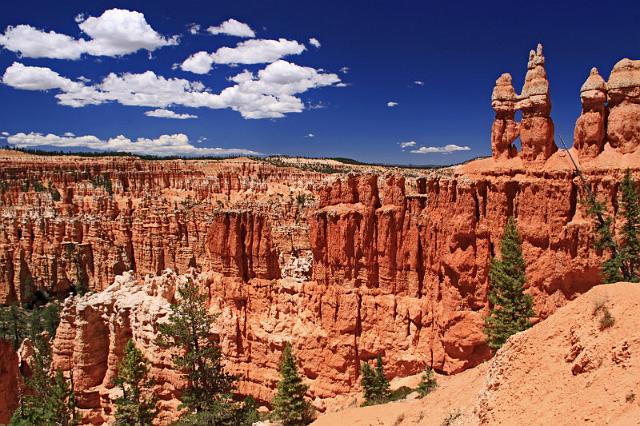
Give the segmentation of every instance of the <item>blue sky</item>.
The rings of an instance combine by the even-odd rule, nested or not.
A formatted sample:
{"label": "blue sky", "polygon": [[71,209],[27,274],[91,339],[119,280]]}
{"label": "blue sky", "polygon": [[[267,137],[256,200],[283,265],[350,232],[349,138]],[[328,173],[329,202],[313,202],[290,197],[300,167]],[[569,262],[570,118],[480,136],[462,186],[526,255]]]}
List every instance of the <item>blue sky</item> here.
{"label": "blue sky", "polygon": [[[131,1],[25,1],[4,3],[0,17],[1,40],[5,48],[0,50],[0,74],[4,74],[4,84],[0,84],[0,129],[4,137],[21,134],[20,143],[43,146],[47,133],[57,146],[135,146],[139,152],[166,153],[177,146],[188,153],[215,153],[201,148],[235,149],[271,154],[349,157],[363,161],[412,164],[444,164],[490,154],[491,92],[496,78],[503,72],[511,72],[518,92],[525,76],[528,51],[541,41],[544,45],[553,106],[552,115],[558,132],[570,140],[580,108],[578,92],[592,66],[597,66],[605,79],[619,58],[640,58],[640,2],[619,1],[613,6],[601,1],[526,2],[356,1]],[[102,15],[113,8],[141,13],[146,30],[123,41],[119,16]],[[259,41],[250,52],[218,51],[254,40],[275,40],[275,54],[259,63],[227,63],[235,60],[251,62],[265,53]],[[211,70],[201,75],[184,69],[184,60],[201,51],[213,61]],[[464,146],[470,150],[447,153],[416,154],[398,144],[415,140],[416,147]],[[136,75],[152,70],[154,77],[143,82],[143,96],[161,94],[160,99],[140,100],[128,92]],[[161,104],[184,95],[153,84],[159,79],[173,87],[188,84],[186,100],[176,105]],[[156,118],[144,114],[157,109],[198,116],[190,119]],[[56,95],[72,92],[74,102],[98,104],[76,107],[60,105]],[[44,50],[36,37],[43,31],[69,36],[60,41],[47,35],[50,45]],[[206,30],[231,19],[247,25],[220,28],[215,35]],[[110,92],[101,84],[111,72],[115,89]],[[31,26],[18,34],[5,28],[22,24]],[[236,86],[233,99],[220,96],[224,89]],[[192,107],[203,96],[210,107]],[[190,23],[201,26],[197,34],[190,34]],[[242,71],[251,86],[240,84]],[[47,58],[42,56],[68,56],[72,59]],[[314,37],[321,45],[316,48],[310,41]]]}

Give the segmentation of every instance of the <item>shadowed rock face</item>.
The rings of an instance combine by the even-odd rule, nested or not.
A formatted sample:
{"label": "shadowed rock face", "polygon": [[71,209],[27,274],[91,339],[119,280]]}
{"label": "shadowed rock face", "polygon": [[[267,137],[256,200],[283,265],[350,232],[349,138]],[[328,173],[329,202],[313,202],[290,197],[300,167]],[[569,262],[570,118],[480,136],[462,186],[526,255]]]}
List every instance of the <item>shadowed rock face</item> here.
{"label": "shadowed rock face", "polygon": [[14,411],[18,405],[18,400],[19,376],[20,378],[18,355],[10,342],[0,340],[0,423],[4,424],[8,424]]}

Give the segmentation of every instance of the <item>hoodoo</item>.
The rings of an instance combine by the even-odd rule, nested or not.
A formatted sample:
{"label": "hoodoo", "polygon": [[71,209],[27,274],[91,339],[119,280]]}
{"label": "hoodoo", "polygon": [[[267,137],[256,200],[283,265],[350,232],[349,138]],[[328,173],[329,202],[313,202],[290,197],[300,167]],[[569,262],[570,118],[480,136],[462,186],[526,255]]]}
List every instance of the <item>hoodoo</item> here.
{"label": "hoodoo", "polygon": [[610,111],[607,124],[607,138],[612,147],[625,154],[636,151],[640,145],[640,60],[623,59],[614,66],[607,84],[608,104]]}
{"label": "hoodoo", "polygon": [[545,58],[542,51],[542,45],[538,44],[536,51],[531,50],[529,56],[528,67],[523,88],[518,98],[517,109],[522,110],[522,120],[520,124],[520,136],[522,147],[522,159],[528,161],[543,161],[549,158],[557,149],[554,140],[554,124],[550,117],[551,105],[549,90],[549,83],[547,79],[545,67]]}
{"label": "hoodoo", "polygon": [[604,80],[598,72],[597,68],[591,68],[590,74],[580,90],[580,95],[582,106],[582,113],[576,123],[574,135],[574,146],[581,158],[593,158],[599,155],[603,151],[606,135],[606,128],[605,128],[608,111],[606,106],[607,96],[606,84]]}

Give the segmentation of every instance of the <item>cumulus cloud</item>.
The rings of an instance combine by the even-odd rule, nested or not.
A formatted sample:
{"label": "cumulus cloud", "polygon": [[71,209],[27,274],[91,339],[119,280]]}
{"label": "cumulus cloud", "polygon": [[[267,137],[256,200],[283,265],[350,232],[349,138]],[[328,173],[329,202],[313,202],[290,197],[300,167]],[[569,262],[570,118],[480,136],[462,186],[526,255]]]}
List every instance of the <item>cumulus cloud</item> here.
{"label": "cumulus cloud", "polygon": [[69,92],[80,91],[84,87],[83,83],[73,81],[60,75],[49,68],[43,67],[26,66],[15,61],[12,65],[7,68],[3,76],[2,83],[18,89],[27,90],[38,90],[42,91],[54,89],[58,89],[64,92]]}
{"label": "cumulus cloud", "polygon": [[414,141],[409,141],[405,142],[401,142],[400,144],[400,147],[403,149],[410,147],[412,147],[416,146],[416,142]]}
{"label": "cumulus cloud", "polygon": [[183,134],[162,135],[155,139],[139,138],[134,141],[122,135],[106,140],[102,140],[93,135],[79,136],[61,136],[53,134],[32,133],[18,133],[7,137],[8,143],[18,148],[47,147],[53,147],[69,149],[85,148],[98,151],[119,152],[127,152],[135,154],[141,154],[163,156],[177,155],[188,156],[202,156],[217,155],[221,156],[236,155],[260,155],[260,153],[251,150],[238,148],[199,148],[192,145],[187,135]]}
{"label": "cumulus cloud", "polygon": [[305,135],[305,138],[314,138],[315,136],[315,134],[311,133],[307,133],[309,134]]}
{"label": "cumulus cloud", "polygon": [[239,43],[234,47],[221,47],[216,52],[210,53],[204,51],[200,51],[187,58],[181,65],[182,70],[204,75],[210,71],[214,63],[231,65],[242,64],[249,64],[272,63],[286,56],[300,54],[306,49],[304,45],[292,40],[281,38],[277,40],[257,39],[249,40]]}
{"label": "cumulus cloud", "polygon": [[415,150],[409,151],[412,153],[419,154],[442,153],[446,154],[458,151],[469,151],[471,148],[467,146],[461,146],[453,144],[448,144],[448,145],[437,147],[425,147],[423,146]]}
{"label": "cumulus cloud", "polygon": [[180,66],[181,70],[199,74],[205,74],[211,71],[214,61],[211,53],[200,51],[194,54],[193,54],[186,59]]}
{"label": "cumulus cloud", "polygon": [[166,78],[149,71],[137,74],[129,73],[119,74],[111,73],[100,82],[93,85],[89,85],[63,77],[48,68],[26,66],[20,63],[15,63],[8,68],[2,78],[3,83],[18,89],[29,90],[58,90],[56,97],[59,104],[74,107],[114,102],[130,106],[144,106],[164,109],[172,105],[177,105],[197,108],[202,107],[214,109],[229,108],[240,113],[245,118],[257,119],[264,118],[279,118],[288,113],[304,111],[305,105],[296,95],[303,93],[310,89],[329,86],[337,86],[341,79],[335,74],[322,72],[310,67],[303,67],[280,59],[255,73],[246,70],[229,79],[236,84],[226,88],[218,94],[214,93],[200,82],[177,78]]}
{"label": "cumulus cloud", "polygon": [[350,70],[350,68],[346,66],[343,66],[339,71],[344,74],[347,74]]}
{"label": "cumulus cloud", "polygon": [[310,44],[317,48],[319,48],[321,47],[321,43],[315,38],[311,38],[308,40]]}
{"label": "cumulus cloud", "polygon": [[199,33],[201,28],[202,27],[198,24],[192,23],[187,26],[187,27],[190,34],[195,35]]}
{"label": "cumulus cloud", "polygon": [[393,101],[389,101],[388,103],[387,101],[387,106],[393,108],[391,107],[395,107],[399,104],[397,102]]}
{"label": "cumulus cloud", "polygon": [[194,119],[198,117],[196,115],[186,114],[179,114],[173,111],[165,109],[157,109],[145,112],[146,116],[159,118],[180,119],[182,120],[187,119]]}
{"label": "cumulus cloud", "polygon": [[415,85],[422,86],[425,84],[423,81],[419,80],[415,80],[414,83]]}
{"label": "cumulus cloud", "polygon": [[246,24],[232,18],[217,26],[211,26],[206,30],[215,35],[221,34],[239,37],[251,38],[255,37],[255,32]]}
{"label": "cumulus cloud", "polygon": [[76,39],[70,36],[52,31],[46,32],[28,25],[7,26],[4,34],[0,34],[0,45],[6,49],[18,53],[21,57],[38,58],[65,59],[78,59],[84,54],[96,56],[122,56],[144,49],[150,52],[160,47],[179,44],[176,36],[167,38],[155,31],[147,22],[143,14],[139,12],[115,8],[105,11],[101,16],[85,18],[83,14],[76,16],[75,20],[83,33],[89,37]]}

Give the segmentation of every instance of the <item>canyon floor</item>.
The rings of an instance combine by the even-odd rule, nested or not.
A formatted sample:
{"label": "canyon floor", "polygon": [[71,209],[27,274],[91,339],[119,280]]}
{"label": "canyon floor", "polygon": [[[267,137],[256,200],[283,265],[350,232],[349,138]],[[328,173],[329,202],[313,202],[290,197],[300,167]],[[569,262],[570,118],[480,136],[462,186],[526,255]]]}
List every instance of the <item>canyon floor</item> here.
{"label": "canyon floor", "polygon": [[[619,283],[597,286],[560,309],[549,318],[526,331],[513,336],[492,360],[459,374],[448,377],[438,377],[438,388],[423,399],[408,400],[368,407],[348,408],[322,416],[313,425],[328,426],[342,424],[369,426],[428,425],[551,425],[574,425],[579,424],[608,425],[640,425],[640,288],[637,284]],[[601,320],[606,309],[614,317],[614,324],[602,329]],[[396,381],[395,386],[405,382]]]}

